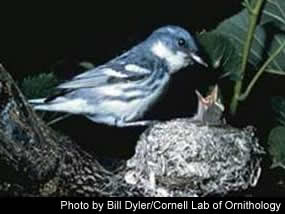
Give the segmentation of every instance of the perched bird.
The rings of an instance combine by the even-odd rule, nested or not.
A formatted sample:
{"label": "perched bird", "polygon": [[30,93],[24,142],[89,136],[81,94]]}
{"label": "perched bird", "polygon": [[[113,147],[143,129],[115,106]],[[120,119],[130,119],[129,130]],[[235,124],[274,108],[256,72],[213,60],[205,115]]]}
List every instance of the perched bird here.
{"label": "perched bird", "polygon": [[208,66],[199,55],[199,49],[196,42],[189,32],[178,26],[165,26],[156,30],[144,41],[140,43],[128,51],[102,65],[89,70],[72,78],[72,79],[57,86],[58,91],[57,95],[41,99],[30,100],[30,103],[34,105],[34,110],[55,111],[83,115],[95,122],[119,127],[147,125],[153,121],[146,121],[142,119],[146,111],[150,109],[159,99],[166,90],[172,75],[181,69],[196,62],[205,66]]}

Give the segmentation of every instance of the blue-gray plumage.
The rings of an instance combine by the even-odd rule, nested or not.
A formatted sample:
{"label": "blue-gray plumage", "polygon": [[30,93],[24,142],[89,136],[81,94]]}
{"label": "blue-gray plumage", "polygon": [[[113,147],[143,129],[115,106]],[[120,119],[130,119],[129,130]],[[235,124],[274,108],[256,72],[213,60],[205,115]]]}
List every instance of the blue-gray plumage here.
{"label": "blue-gray plumage", "polygon": [[172,74],[189,65],[195,62],[206,65],[198,54],[198,47],[194,39],[187,31],[180,27],[176,26],[166,26],[160,28],[152,33],[147,39],[125,53],[102,65],[78,75],[69,81],[60,84],[57,88],[63,92],[56,96],[42,99],[30,100],[36,110],[52,111],[56,111],[83,115],[95,122],[122,127],[125,126],[148,125],[151,121],[141,121],[146,111],[150,109],[161,96],[166,89]]}

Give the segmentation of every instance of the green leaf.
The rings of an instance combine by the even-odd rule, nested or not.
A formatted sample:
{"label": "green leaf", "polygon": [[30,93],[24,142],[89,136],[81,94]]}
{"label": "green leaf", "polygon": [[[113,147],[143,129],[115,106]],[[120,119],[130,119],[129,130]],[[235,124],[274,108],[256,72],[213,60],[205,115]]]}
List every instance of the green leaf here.
{"label": "green leaf", "polygon": [[28,99],[40,98],[48,96],[59,82],[59,81],[54,74],[55,73],[40,73],[39,75],[31,76],[29,76],[25,78],[24,79],[20,85],[23,92]]}
{"label": "green leaf", "polygon": [[205,32],[197,36],[199,40],[199,41],[204,50],[208,55],[208,62],[213,69],[217,70],[223,74],[229,74],[231,75],[231,79],[236,79],[235,74],[237,74],[237,69],[239,69],[239,65],[241,61],[241,59],[235,47],[229,39],[225,36],[221,34],[213,32]]}
{"label": "green leaf", "polygon": [[285,127],[283,126],[278,126],[274,128],[273,128],[270,133],[269,135],[268,142],[269,148],[269,152],[272,157],[273,163],[272,162],[272,167],[281,167],[285,169]]}
{"label": "green leaf", "polygon": [[[267,0],[265,4],[261,18],[256,30],[253,40],[252,47],[250,51],[249,60],[250,64],[257,67],[264,63],[266,59],[276,51],[285,41],[285,0]],[[248,10],[244,9],[243,11],[229,19],[220,24],[216,30],[216,32],[220,33],[228,37],[235,45],[240,55],[242,54],[242,49],[246,40],[245,40],[248,30]],[[270,63],[266,69],[266,72],[277,74],[281,73],[285,75],[285,49],[283,49],[279,55]]]}
{"label": "green leaf", "polygon": [[285,1],[281,0],[267,0],[266,10],[263,12],[261,21],[260,22],[261,25],[268,23],[273,22],[277,25],[281,27],[281,29],[285,29]]}
{"label": "green leaf", "polygon": [[92,69],[95,67],[93,63],[85,61],[81,62],[80,61],[79,66],[80,66],[85,69],[87,70]]}
{"label": "green leaf", "polygon": [[275,113],[276,120],[282,125],[285,126],[285,97],[281,97],[279,96],[277,97],[273,97],[272,100],[272,106],[273,110]]}

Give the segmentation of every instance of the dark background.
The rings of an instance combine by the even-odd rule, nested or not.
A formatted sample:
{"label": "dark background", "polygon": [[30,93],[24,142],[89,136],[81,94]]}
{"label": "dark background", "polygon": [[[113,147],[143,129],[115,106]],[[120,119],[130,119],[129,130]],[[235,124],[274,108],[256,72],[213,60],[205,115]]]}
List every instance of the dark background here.
{"label": "dark background", "polygon": [[49,4],[45,3],[35,4],[19,3],[10,7],[1,6],[0,25],[1,29],[0,38],[0,61],[9,71],[18,77],[22,77],[32,72],[42,72],[47,70],[51,65],[60,60],[67,59],[78,60],[82,59],[96,62],[96,64],[100,64],[115,56],[142,40],[156,28],[168,24],[176,24],[186,28],[187,30],[196,31],[214,28],[220,21],[236,12],[240,9],[240,0],[220,0],[216,1],[196,0],[191,0],[187,1],[156,1],[152,2],[144,1],[139,1],[101,2],[91,4],[83,3],[79,4],[65,3]]}

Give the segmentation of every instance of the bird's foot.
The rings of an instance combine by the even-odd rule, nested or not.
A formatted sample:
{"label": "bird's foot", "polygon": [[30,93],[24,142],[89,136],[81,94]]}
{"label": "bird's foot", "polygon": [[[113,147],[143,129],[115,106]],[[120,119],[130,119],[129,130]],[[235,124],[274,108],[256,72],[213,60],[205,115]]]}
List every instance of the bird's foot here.
{"label": "bird's foot", "polygon": [[154,124],[158,122],[159,121],[151,120],[146,120],[144,121],[125,122],[119,122],[119,121],[115,124],[119,127],[123,127],[138,126],[149,126]]}

